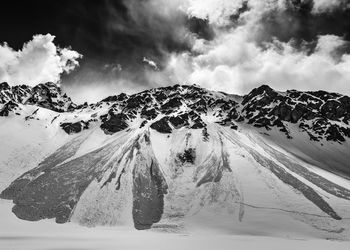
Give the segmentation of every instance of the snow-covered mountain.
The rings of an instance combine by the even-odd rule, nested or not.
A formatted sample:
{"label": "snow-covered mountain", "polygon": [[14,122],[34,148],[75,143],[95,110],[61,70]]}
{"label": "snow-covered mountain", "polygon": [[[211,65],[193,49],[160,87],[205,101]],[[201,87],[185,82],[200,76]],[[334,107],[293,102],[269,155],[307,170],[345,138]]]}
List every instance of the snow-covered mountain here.
{"label": "snow-covered mountain", "polygon": [[41,84],[33,88],[26,86],[11,87],[4,83],[0,85],[0,177],[1,198],[14,201],[13,211],[19,218],[33,221],[54,217],[59,224],[71,221],[90,226],[101,225],[131,225],[138,229],[155,229],[185,231],[194,227],[215,229],[231,233],[243,233],[273,235],[310,235],[327,238],[350,239],[350,98],[343,95],[321,91],[313,92],[288,91],[278,92],[265,85],[255,89],[245,96],[240,96],[211,91],[192,85],[178,85],[148,90],[134,95],[121,94],[109,97],[95,104],[75,105],[54,83]]}

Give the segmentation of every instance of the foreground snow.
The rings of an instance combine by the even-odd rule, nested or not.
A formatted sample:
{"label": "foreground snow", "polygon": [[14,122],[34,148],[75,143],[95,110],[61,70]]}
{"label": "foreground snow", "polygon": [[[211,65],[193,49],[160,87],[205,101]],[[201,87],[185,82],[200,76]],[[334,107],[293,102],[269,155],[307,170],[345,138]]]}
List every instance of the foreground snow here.
{"label": "foreground snow", "polygon": [[284,249],[308,249],[316,249],[320,250],[325,249],[349,249],[350,242],[345,242],[325,240],[306,239],[289,239],[255,236],[248,236],[221,234],[215,231],[196,231],[184,234],[168,233],[153,231],[137,231],[129,228],[117,227],[102,227],[92,228],[82,227],[72,223],[63,225],[55,224],[53,220],[49,220],[38,222],[28,222],[17,219],[11,212],[11,203],[7,201],[1,200],[0,205],[1,222],[0,229],[0,245],[2,250],[16,250],[31,249],[35,250],[48,249],[52,250],[57,249],[63,250],[68,249],[100,250],[109,249],[141,249],[145,250],[150,249],[154,250],[161,249],[179,249],[183,250],[188,249],[199,249],[203,250],[208,249],[244,249],[279,249],[282,245]]}
{"label": "foreground snow", "polygon": [[[214,124],[208,125],[208,131],[211,135],[207,141],[202,141],[202,132],[183,128],[175,131],[170,135],[164,135],[146,128],[117,133],[111,136],[103,134],[98,128],[83,132],[76,136],[69,136],[54,128],[44,129],[45,125],[38,121],[29,126],[23,124],[16,117],[0,125],[0,137],[7,139],[7,147],[0,148],[0,190],[4,190],[12,182],[28,170],[34,172],[33,178],[46,177],[44,187],[30,191],[28,186],[25,191],[28,195],[19,200],[23,202],[33,196],[40,207],[40,200],[47,202],[46,198],[64,202],[74,200],[76,205],[69,216],[69,221],[87,226],[118,226],[130,231],[133,226],[133,176],[137,173],[147,178],[148,166],[152,165],[159,180],[166,180],[168,192],[164,197],[164,208],[161,217],[152,226],[152,230],[184,234],[196,232],[202,234],[213,230],[219,234],[272,236],[276,237],[333,239],[344,240],[350,239],[349,197],[350,181],[306,163],[282,150],[272,142],[267,145],[261,134],[253,130],[246,129],[238,131],[222,128]],[[34,169],[45,156],[51,155],[46,161],[49,165],[53,162],[62,161],[64,166],[62,174],[53,175],[54,171],[40,171],[36,174]],[[179,162],[180,157],[187,149],[195,149],[197,157],[191,162]],[[153,203],[145,202],[145,215],[154,210]],[[86,181],[88,186],[81,194],[75,197],[76,192]],[[68,190],[73,190],[72,195],[63,200]],[[32,213],[18,213],[19,218]],[[95,164],[94,161],[103,162],[109,160],[102,164]],[[340,215],[341,220],[333,219]],[[147,221],[148,217],[139,217]],[[71,186],[72,182],[80,185]],[[58,163],[57,172],[61,169]],[[220,180],[214,181],[217,176]],[[11,211],[10,205],[7,212]]]}

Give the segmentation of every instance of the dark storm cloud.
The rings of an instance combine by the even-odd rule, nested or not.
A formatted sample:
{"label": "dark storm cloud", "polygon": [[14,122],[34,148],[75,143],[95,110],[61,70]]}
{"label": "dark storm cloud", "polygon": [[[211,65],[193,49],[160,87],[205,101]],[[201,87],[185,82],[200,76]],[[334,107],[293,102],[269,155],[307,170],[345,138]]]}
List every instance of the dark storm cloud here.
{"label": "dark storm cloud", "polygon": [[[168,52],[189,51],[191,47],[190,39],[180,32],[187,29],[208,41],[214,39],[215,33],[207,21],[193,17],[187,17],[187,13],[174,8],[168,13],[164,13],[163,6],[157,6],[161,1],[152,1],[157,4],[150,5],[151,0],[66,0],[54,1],[42,0],[20,1],[13,0],[5,2],[2,7],[8,15],[0,15],[0,40],[8,42],[14,48],[21,48],[24,42],[29,40],[33,34],[43,34],[50,33],[56,35],[56,44],[63,46],[71,46],[84,55],[86,60],[91,58],[113,63],[117,61],[126,65],[142,64],[142,57],[148,56],[162,64]],[[322,13],[311,13],[314,4],[312,0],[290,0],[288,8],[284,10],[265,13],[262,19],[264,30],[264,34],[261,39],[267,41],[276,36],[280,41],[286,42],[292,39],[299,41],[303,40],[309,42],[314,40],[320,35],[330,34],[341,36],[350,41],[350,23],[343,20],[350,20],[350,9],[340,8]],[[242,7],[237,12],[232,14],[232,21],[237,20],[240,14],[245,13],[249,8],[248,1],[243,1]]]}
{"label": "dark storm cloud", "polygon": [[[3,7],[10,15],[0,15],[0,40],[8,42],[11,46],[18,49],[35,34],[43,34],[50,33],[56,35],[56,43],[61,46],[71,46],[86,57],[81,63],[83,69],[85,64],[113,64],[117,63],[123,65],[124,70],[141,69],[143,57],[148,57],[157,62],[161,68],[168,59],[169,52],[191,51],[191,37],[186,36],[188,31],[206,40],[212,40],[215,36],[215,32],[206,20],[194,17],[188,17],[187,13],[176,8],[165,10],[162,1],[140,0],[62,0],[58,1],[38,0],[30,1],[7,1]],[[287,2],[288,8],[278,11],[266,12],[261,19],[263,31],[260,38],[261,42],[270,42],[274,37],[283,42],[293,39],[296,45],[301,45],[303,41],[311,42],[316,40],[319,35],[334,34],[350,41],[350,22],[343,22],[350,19],[350,9],[340,8],[330,11],[319,13],[312,13],[314,4],[312,0],[291,0]],[[242,6],[231,17],[232,23],[237,23],[240,15],[249,10],[249,1],[242,1]]]}
{"label": "dark storm cloud", "polygon": [[[72,73],[63,77],[62,84],[67,87],[76,86],[104,86],[127,89],[136,89],[169,84],[179,81],[193,82],[211,79],[207,74],[212,74],[214,82],[224,82],[243,81],[252,73],[244,71],[250,67],[241,67],[240,63],[244,62],[252,67],[251,63],[256,59],[267,57],[272,53],[286,53],[285,48],[296,49],[299,54],[287,54],[295,57],[310,56],[319,53],[321,41],[324,49],[328,43],[333,43],[332,48],[327,54],[341,59],[343,55],[349,52],[350,31],[350,11],[347,0],[332,1],[316,0],[173,0],[38,0],[25,1],[13,0],[5,2],[2,6],[8,15],[0,15],[0,42],[6,41],[16,50],[21,49],[24,42],[29,41],[34,34],[45,34],[50,33],[56,36],[55,44],[62,47],[70,47],[84,56],[80,63],[80,67]],[[269,79],[276,73],[270,72],[268,76],[256,77],[250,80]],[[279,69],[281,75],[285,74],[284,69]],[[150,67],[150,62],[157,66]],[[287,55],[281,58],[289,59]]]}
{"label": "dark storm cloud", "polygon": [[[315,48],[315,42],[319,36],[326,35],[334,35],[342,37],[345,41],[350,41],[350,8],[337,8],[330,11],[315,13],[314,8],[314,2],[311,0],[291,0],[286,2],[286,7],[278,10],[274,9],[263,14],[260,21],[261,29],[260,36],[257,42],[263,43],[270,42],[274,39],[277,39],[282,42],[288,42],[292,40],[296,48],[305,48],[305,42],[309,43],[309,46],[311,50]],[[242,9],[246,11],[248,8],[243,6]]]}
{"label": "dark storm cloud", "polygon": [[138,64],[142,63],[143,57],[149,57],[161,64],[168,52],[174,52],[190,50],[191,46],[188,38],[184,29],[187,17],[182,11],[175,11],[171,13],[164,13],[161,8],[165,6],[156,6],[150,5],[148,0],[131,0],[124,1],[124,5],[127,9],[122,17],[118,10],[112,5],[113,1],[106,1],[106,6],[109,13],[105,20],[105,27],[107,34],[104,40],[104,47],[114,54],[118,55],[123,60],[134,62],[133,67]]}
{"label": "dark storm cloud", "polygon": [[239,21],[239,17],[246,12],[250,10],[249,9],[248,0],[247,1],[243,1],[240,7],[238,8],[236,13],[235,13],[230,16],[230,20],[235,23]]}
{"label": "dark storm cloud", "polygon": [[214,39],[215,35],[215,31],[214,30],[210,25],[208,21],[209,20],[205,20],[194,17],[190,17],[187,22],[188,27],[190,31],[196,34],[197,34],[198,37],[206,40],[210,40]]}
{"label": "dark storm cloud", "polygon": [[[214,34],[207,22],[203,20],[189,17],[174,5],[175,2],[144,0],[50,0],[36,0],[26,1],[12,0],[6,2],[2,7],[9,15],[0,15],[0,42],[7,42],[16,50],[21,49],[24,42],[29,41],[34,34],[45,34],[50,33],[56,36],[55,43],[62,47],[70,46],[84,56],[80,63],[80,67],[71,74],[62,76],[64,86],[75,84],[80,85],[101,82],[110,82],[128,79],[129,82],[135,85],[142,85],[146,88],[150,80],[145,76],[147,69],[143,60],[144,57],[155,62],[161,68],[166,66],[170,54],[191,51],[193,36],[197,36],[206,39],[211,39]],[[114,65],[120,65],[121,70],[115,70]]]}
{"label": "dark storm cloud", "polygon": [[[84,55],[86,59],[93,58],[113,61],[117,58],[121,61],[141,61],[145,53],[157,57],[162,57],[162,50],[176,51],[189,49],[187,42],[182,39],[178,39],[173,35],[177,29],[185,23],[185,13],[178,12],[178,22],[174,23],[160,15],[151,17],[155,20],[151,23],[145,15],[153,13],[143,12],[142,5],[148,1],[94,0],[63,0],[57,1],[34,0],[30,1],[8,1],[3,7],[9,14],[0,16],[1,42],[5,41],[18,49],[35,34],[53,33],[56,37],[56,42],[61,46],[71,46]],[[136,8],[138,4],[141,8]]]}
{"label": "dark storm cloud", "polygon": [[350,80],[350,63],[348,29],[350,22],[348,15],[350,6],[347,0],[332,1],[322,0],[303,0],[299,1],[285,0],[237,0],[233,1],[217,0],[191,0],[190,15],[207,20],[214,28],[215,36],[212,41],[197,41],[193,49],[199,54],[193,54],[188,61],[186,56],[177,58],[184,65],[182,69],[192,67],[187,79],[192,83],[196,83],[209,88],[235,93],[243,94],[262,83],[266,83],[279,90],[293,89],[338,91],[349,94],[350,90],[348,84]]}

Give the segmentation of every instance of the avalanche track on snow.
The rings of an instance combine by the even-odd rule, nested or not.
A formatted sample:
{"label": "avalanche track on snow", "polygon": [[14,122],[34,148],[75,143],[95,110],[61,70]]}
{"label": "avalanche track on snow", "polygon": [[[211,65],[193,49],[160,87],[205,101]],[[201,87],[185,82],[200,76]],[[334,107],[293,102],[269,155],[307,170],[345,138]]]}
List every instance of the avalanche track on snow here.
{"label": "avalanche track on snow", "polygon": [[[206,90],[193,86],[176,86],[151,90],[130,96],[123,94],[108,98],[96,104],[77,106],[73,104],[65,105],[58,100],[63,95],[52,92],[56,87],[41,85],[35,90],[26,89],[26,98],[14,98],[10,88],[3,92],[3,115],[0,119],[0,137],[7,147],[1,150],[1,171],[7,179],[1,178],[1,198],[14,201],[13,212],[18,218],[33,221],[55,217],[56,223],[75,222],[86,226],[109,225],[129,225],[139,229],[146,229],[182,232],[198,227],[240,234],[289,235],[307,235],[325,238],[350,239],[350,188],[348,160],[350,156],[347,121],[350,104],[344,107],[345,112],[333,114],[332,108],[323,108],[329,102],[340,102],[346,97],[330,93],[328,99],[324,99],[325,93],[277,92],[265,86],[256,89],[246,96],[241,97]],[[326,157],[337,157],[336,161],[323,161],[320,152]],[[308,106],[308,102],[321,104],[318,108]],[[34,93],[39,101],[17,101],[22,100],[33,100]],[[57,102],[60,108],[54,108]]]}

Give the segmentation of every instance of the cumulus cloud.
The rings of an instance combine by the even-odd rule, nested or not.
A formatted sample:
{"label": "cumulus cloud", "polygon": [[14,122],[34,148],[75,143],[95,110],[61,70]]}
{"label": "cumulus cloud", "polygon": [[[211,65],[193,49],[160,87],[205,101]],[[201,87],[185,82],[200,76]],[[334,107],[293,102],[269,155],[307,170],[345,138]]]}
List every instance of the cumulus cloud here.
{"label": "cumulus cloud", "polygon": [[[307,90],[317,90],[322,89],[335,92],[340,92],[350,95],[350,55],[345,53],[344,47],[349,47],[349,43],[340,36],[327,34],[321,35],[310,41],[303,41],[297,46],[294,38],[287,41],[282,41],[271,35],[270,40],[262,40],[261,36],[267,33],[267,25],[273,25],[275,20],[271,18],[279,18],[278,22],[285,22],[286,29],[290,28],[288,20],[284,20],[283,14],[298,10],[301,5],[289,0],[238,0],[234,1],[214,0],[199,1],[195,0],[189,0],[181,6],[188,6],[185,10],[188,15],[207,20],[215,31],[215,38],[210,40],[198,38],[194,41],[190,52],[172,53],[165,68],[160,72],[148,74],[154,82],[170,80],[176,82],[198,84],[211,89],[220,90],[240,94],[245,94],[253,88],[263,84],[267,84],[278,90],[296,89]],[[314,0],[310,14],[316,11],[331,11],[343,5],[330,1]],[[158,76],[162,72],[166,78]]]}
{"label": "cumulus cloud", "polygon": [[350,4],[348,0],[313,0],[314,5],[313,8],[313,12],[316,13],[320,13],[324,12],[331,11],[341,8],[344,9],[348,9],[350,8]]}
{"label": "cumulus cloud", "polygon": [[[199,84],[207,88],[240,94],[244,94],[260,84],[268,84],[279,90],[294,89],[314,90],[321,89],[350,94],[349,35],[346,31],[349,25],[343,22],[350,14],[348,0],[175,0],[125,0],[119,1],[105,1],[106,9],[97,21],[101,35],[90,35],[97,50],[98,57],[84,61],[84,66],[64,80],[63,87],[70,88],[80,101],[88,96],[90,100],[96,101],[111,93],[110,89],[132,92],[148,88],[181,83]],[[78,64],[79,54],[69,48],[59,49],[53,42],[54,37],[50,35],[37,35],[20,50],[16,51],[6,44],[0,45],[0,81],[7,81],[13,84],[34,84],[45,81],[59,81],[61,75],[74,69]],[[122,5],[122,11],[118,8]]]}
{"label": "cumulus cloud", "polygon": [[[350,94],[348,83],[349,75],[348,68],[347,43],[341,35],[343,28],[335,29],[338,24],[324,21],[324,15],[333,20],[333,11],[346,9],[343,0],[336,1],[308,0],[172,0],[124,0],[123,3],[127,10],[124,16],[113,12],[113,6],[109,6],[108,25],[108,36],[104,41],[103,46],[121,51],[114,60],[123,66],[122,70],[114,71],[112,67],[106,67],[102,73],[96,72],[91,76],[92,69],[86,68],[80,71],[80,78],[74,78],[75,81],[83,82],[86,88],[99,89],[99,96],[110,93],[109,88],[131,92],[142,89],[180,83],[198,84],[211,89],[240,94],[245,94],[253,88],[262,84],[268,84],[279,90],[294,89],[314,90],[322,89]],[[90,91],[96,96],[98,92]],[[83,93],[81,90],[74,93]],[[339,33],[329,32],[335,30]]]}
{"label": "cumulus cloud", "polygon": [[32,40],[23,45],[22,49],[18,51],[14,50],[7,44],[0,45],[0,82],[6,81],[11,85],[25,84],[30,85],[35,85],[44,82],[59,82],[60,78],[63,73],[68,73],[75,69],[79,64],[78,59],[82,57],[79,53],[69,48],[65,48],[61,49],[53,43],[55,36],[48,34],[46,35],[35,35]]}
{"label": "cumulus cloud", "polygon": [[155,70],[159,70],[159,69],[156,63],[153,61],[145,57],[143,59],[144,64],[145,63]]}
{"label": "cumulus cloud", "polygon": [[333,54],[343,43],[342,39],[338,37],[321,36],[318,40],[316,49],[314,53],[310,54],[303,51],[296,50],[291,43],[283,43],[276,41],[266,49],[260,48],[253,43],[247,42],[238,35],[234,34],[227,38],[219,45],[207,51],[207,53],[194,58],[191,64],[193,68],[193,72],[187,76],[191,83],[197,83],[208,88],[212,88],[235,93],[243,94],[255,87],[261,84],[268,84],[273,87],[280,90],[294,89],[311,90],[317,90],[322,89],[350,94],[349,84],[350,80],[350,56],[345,54],[339,58],[335,58]]}
{"label": "cumulus cloud", "polygon": [[230,24],[230,17],[238,12],[238,11],[246,0],[226,1],[228,0],[205,0],[207,1],[199,0],[190,0],[188,3],[187,11],[190,16],[194,16],[198,18],[204,19],[208,19],[210,23],[221,26]]}

